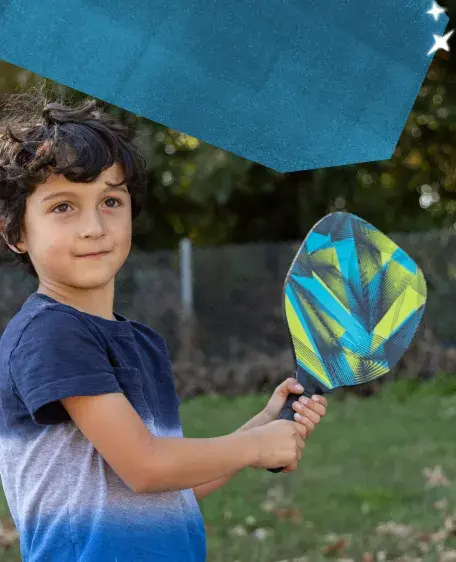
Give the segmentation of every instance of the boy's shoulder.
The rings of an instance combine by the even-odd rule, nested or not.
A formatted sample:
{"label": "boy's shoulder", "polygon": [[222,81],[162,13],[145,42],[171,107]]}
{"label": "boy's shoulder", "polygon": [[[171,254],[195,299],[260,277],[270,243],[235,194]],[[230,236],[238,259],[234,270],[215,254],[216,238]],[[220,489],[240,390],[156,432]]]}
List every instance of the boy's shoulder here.
{"label": "boy's shoulder", "polygon": [[124,318],[124,322],[109,321],[90,315],[86,314],[42,294],[33,292],[25,301],[22,306],[10,320],[0,338],[0,365],[9,362],[13,354],[18,361],[22,351],[27,351],[31,349],[40,349],[43,355],[50,346],[54,349],[61,349],[65,347],[64,341],[70,342],[79,349],[82,354],[85,350],[96,346],[100,349],[104,349],[107,336],[103,322],[110,327],[111,336],[118,334],[125,336],[130,334],[132,328],[128,319]]}
{"label": "boy's shoulder", "polygon": [[73,335],[84,334],[84,337],[91,336],[100,342],[107,337],[114,338],[121,336],[124,341],[130,339],[132,343],[136,340],[132,334],[140,334],[155,345],[159,349],[167,353],[168,351],[165,339],[157,332],[150,327],[138,321],[131,320],[115,312],[118,321],[109,320],[82,312],[72,307],[59,302],[52,298],[40,293],[32,293],[26,300],[20,309],[10,320],[0,338],[0,355],[4,355],[7,350],[15,347],[26,332],[28,340],[35,338],[43,339],[51,334],[55,337],[63,337],[67,334]]}
{"label": "boy's shoulder", "polygon": [[33,324],[35,328],[41,332],[47,328],[57,332],[63,329],[66,325],[71,324],[78,325],[83,319],[76,314],[72,314],[72,310],[56,301],[46,300],[41,298],[37,298],[38,293],[32,293],[27,299],[22,306],[10,320],[2,334],[0,341],[3,345],[7,342],[18,341],[26,329]]}

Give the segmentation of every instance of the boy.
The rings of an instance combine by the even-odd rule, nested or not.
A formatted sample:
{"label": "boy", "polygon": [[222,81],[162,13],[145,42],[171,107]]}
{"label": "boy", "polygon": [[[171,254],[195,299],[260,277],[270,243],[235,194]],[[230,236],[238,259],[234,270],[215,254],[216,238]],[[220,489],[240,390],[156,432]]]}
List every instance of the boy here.
{"label": "boy", "polygon": [[99,109],[94,100],[75,106],[48,102],[40,92],[9,98],[0,127],[0,220],[3,249],[37,279],[38,288],[10,321],[0,340],[0,474],[9,509],[19,532],[23,562],[204,561],[206,556],[205,530],[197,501],[224,484],[233,474],[246,467],[263,468],[285,466],[287,473],[296,469],[305,440],[325,413],[326,400],[320,397],[293,405],[300,418],[295,422],[275,420],[289,392],[301,393],[292,378],[283,382],[273,394],[265,409],[234,433],[216,438],[190,439],[183,437],[167,348],[161,336],[143,324],[128,319],[113,311],[115,276],[127,258],[131,246],[132,222],[140,212],[145,190],[144,162],[132,142],[133,133]]}

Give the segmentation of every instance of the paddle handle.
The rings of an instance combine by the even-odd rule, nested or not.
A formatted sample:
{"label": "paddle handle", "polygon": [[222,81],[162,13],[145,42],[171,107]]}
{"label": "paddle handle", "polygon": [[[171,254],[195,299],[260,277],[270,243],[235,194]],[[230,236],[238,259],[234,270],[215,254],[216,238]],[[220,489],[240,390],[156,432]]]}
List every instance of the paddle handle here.
{"label": "paddle handle", "polygon": [[[293,416],[296,412],[292,409],[292,404],[296,401],[302,396],[306,396],[311,398],[311,394],[305,391],[301,394],[289,394],[285,403],[277,419],[283,419],[291,421],[295,421]],[[267,469],[269,472],[276,473],[282,472],[285,467],[279,467],[277,468],[271,468]]]}

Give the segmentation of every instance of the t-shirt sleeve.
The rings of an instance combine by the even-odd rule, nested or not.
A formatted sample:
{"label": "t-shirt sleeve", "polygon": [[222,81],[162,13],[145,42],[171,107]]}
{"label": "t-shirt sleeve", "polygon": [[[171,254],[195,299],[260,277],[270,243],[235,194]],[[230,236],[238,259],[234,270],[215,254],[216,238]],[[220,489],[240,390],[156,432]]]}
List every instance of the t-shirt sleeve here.
{"label": "t-shirt sleeve", "polygon": [[19,395],[33,419],[39,425],[57,424],[72,419],[59,400],[72,396],[86,396],[117,392],[123,392],[116,378],[114,370],[111,365],[104,345],[76,315],[64,311],[48,310],[36,316],[26,327],[10,357],[10,375]]}

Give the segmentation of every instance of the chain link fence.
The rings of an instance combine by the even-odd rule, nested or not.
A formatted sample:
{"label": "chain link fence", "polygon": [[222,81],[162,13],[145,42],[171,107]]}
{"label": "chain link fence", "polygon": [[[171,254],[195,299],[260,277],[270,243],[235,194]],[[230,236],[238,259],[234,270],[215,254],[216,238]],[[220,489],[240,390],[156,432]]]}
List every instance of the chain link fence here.
{"label": "chain link fence", "polygon": [[[150,253],[133,251],[117,276],[116,285],[115,309],[129,318],[148,324],[165,337],[174,362],[192,362],[219,365],[226,363],[240,365],[256,357],[286,357],[287,368],[291,367],[289,337],[282,311],[282,289],[284,278],[300,242],[267,244],[249,244],[240,246],[194,247],[191,254],[192,271],[182,271],[182,263],[188,267],[189,261],[180,259],[179,252],[165,251]],[[447,361],[442,364],[440,357],[448,352],[453,358],[456,347],[456,229],[418,233],[399,233],[390,236],[423,268],[428,284],[428,302],[421,330],[414,345],[418,350],[431,349],[434,359],[419,359],[420,368],[439,370],[450,368]],[[0,266],[0,330],[2,330],[30,293],[36,289],[36,282],[21,272]],[[182,279],[191,280],[191,314],[183,317]],[[204,376],[212,376],[206,367]],[[422,339],[424,332],[427,336],[426,344]],[[186,377],[192,377],[187,368]]]}

